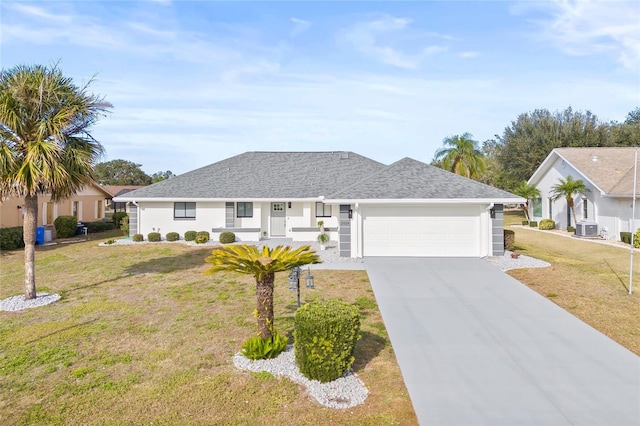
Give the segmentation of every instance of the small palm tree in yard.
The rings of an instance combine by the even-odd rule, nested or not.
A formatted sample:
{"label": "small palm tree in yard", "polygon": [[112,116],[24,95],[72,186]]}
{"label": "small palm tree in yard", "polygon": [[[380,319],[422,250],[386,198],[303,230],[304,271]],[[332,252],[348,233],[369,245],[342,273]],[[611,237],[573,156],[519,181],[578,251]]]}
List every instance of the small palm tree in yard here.
{"label": "small palm tree in yard", "polygon": [[256,313],[259,337],[264,340],[272,338],[274,334],[274,326],[273,297],[275,273],[289,270],[304,265],[320,263],[320,257],[307,245],[296,249],[280,246],[271,249],[266,245],[260,250],[254,245],[234,245],[214,249],[211,255],[204,260],[212,265],[206,272],[210,274],[222,271],[253,275],[256,280]]}
{"label": "small palm tree in yard", "polygon": [[529,184],[524,180],[514,191],[515,194],[520,196],[526,199],[526,202],[522,205],[523,211],[527,220],[530,221],[529,212],[529,201],[535,198],[540,197],[541,193],[534,184]]}
{"label": "small palm tree in yard", "polygon": [[36,298],[35,268],[34,263],[39,194],[48,193],[53,201],[64,200],[92,182],[93,167],[104,150],[87,130],[112,106],[101,98],[87,92],[88,84],[79,88],[56,67],[37,66],[19,66],[0,71],[0,198],[17,197],[24,199],[22,210],[24,217],[23,237],[25,244],[25,300]]}
{"label": "small palm tree in yard", "polygon": [[[582,193],[589,192],[582,180],[574,180],[570,174],[566,179],[559,178],[559,183],[555,185],[551,188],[551,199],[554,201],[562,198],[566,198],[568,209],[572,215],[576,225],[577,221],[575,213],[573,195]],[[570,216],[568,214],[568,226],[571,226]]]}
{"label": "small palm tree in yard", "polygon": [[468,178],[474,179],[485,170],[486,166],[485,156],[478,148],[478,142],[473,140],[471,134],[465,133],[466,134],[448,137],[443,140],[444,147],[436,151],[434,158],[435,164],[444,169]]}

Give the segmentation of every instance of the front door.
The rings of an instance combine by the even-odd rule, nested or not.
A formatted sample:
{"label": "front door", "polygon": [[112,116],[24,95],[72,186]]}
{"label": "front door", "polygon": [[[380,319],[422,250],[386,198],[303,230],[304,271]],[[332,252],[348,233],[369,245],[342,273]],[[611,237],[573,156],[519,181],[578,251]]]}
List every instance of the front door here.
{"label": "front door", "polygon": [[277,202],[275,203],[271,203],[271,236],[286,236],[286,219],[285,202]]}

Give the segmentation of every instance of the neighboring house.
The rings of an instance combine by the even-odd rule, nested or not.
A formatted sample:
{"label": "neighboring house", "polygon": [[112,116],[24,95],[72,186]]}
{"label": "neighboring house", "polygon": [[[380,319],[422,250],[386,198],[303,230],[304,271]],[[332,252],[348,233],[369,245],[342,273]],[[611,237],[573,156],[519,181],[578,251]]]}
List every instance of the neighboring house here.
{"label": "neighboring house", "polygon": [[123,195],[131,191],[145,187],[141,185],[101,185],[101,188],[105,191],[110,195],[105,201],[105,207],[106,213],[111,215],[116,212],[123,212],[128,213],[127,202],[114,202],[113,198]]}
{"label": "neighboring house", "polygon": [[377,256],[467,256],[478,257],[503,254],[502,204],[525,202],[520,197],[412,159],[406,158],[388,166],[352,152],[248,152],[117,197],[114,201],[130,203],[130,232],[146,235],[151,232],[178,232],[182,236],[189,230],[211,232],[214,240],[223,231],[233,231],[241,241],[257,241],[264,236],[272,238],[289,238],[295,241],[315,241],[319,233],[317,222],[322,220],[332,240],[338,242],[341,256],[350,257]]}
{"label": "neighboring house", "polygon": [[[38,200],[38,211],[37,226],[43,226],[52,225],[58,216],[69,215],[75,216],[80,221],[89,222],[101,220],[105,218],[104,200],[111,196],[96,184],[87,186],[80,191],[69,198],[58,202],[52,202],[48,194],[39,195]],[[22,205],[25,199],[12,197],[5,200],[0,201],[0,228],[23,226],[23,222]]]}
{"label": "neighboring house", "polygon": [[590,191],[574,195],[574,206],[578,224],[597,224],[597,235],[602,235],[609,239],[620,239],[620,232],[630,232],[638,227],[631,224],[633,191],[635,148],[618,148],[593,147],[589,148],[557,148],[552,151],[534,173],[528,182],[535,185],[541,192],[541,197],[530,202],[531,220],[539,220],[543,218],[552,218],[556,223],[558,228],[565,229],[570,221],[574,225],[564,197],[555,201],[551,200],[551,188],[558,183],[560,178],[565,179],[570,175],[576,180],[582,180]]}

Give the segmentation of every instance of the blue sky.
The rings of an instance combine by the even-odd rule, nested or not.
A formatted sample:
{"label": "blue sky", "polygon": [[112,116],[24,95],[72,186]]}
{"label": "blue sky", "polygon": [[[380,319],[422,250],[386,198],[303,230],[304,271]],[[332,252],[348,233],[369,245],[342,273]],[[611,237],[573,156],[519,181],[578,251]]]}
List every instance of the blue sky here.
{"label": "blue sky", "polygon": [[106,147],[105,161],[121,158],[139,163],[148,174],[167,169],[179,174],[246,151],[317,151],[350,150],[388,164],[407,156],[429,163],[446,136],[470,132],[479,143],[500,133],[519,115],[539,108],[589,110],[605,121],[623,121],[628,113],[640,105],[640,1],[433,1],[321,2],[299,1],[264,2],[236,1],[4,1],[0,2],[0,61],[3,69],[19,64],[50,64],[60,61],[60,68],[80,84],[97,75],[90,88],[114,104],[113,112],[94,127],[93,134]]}

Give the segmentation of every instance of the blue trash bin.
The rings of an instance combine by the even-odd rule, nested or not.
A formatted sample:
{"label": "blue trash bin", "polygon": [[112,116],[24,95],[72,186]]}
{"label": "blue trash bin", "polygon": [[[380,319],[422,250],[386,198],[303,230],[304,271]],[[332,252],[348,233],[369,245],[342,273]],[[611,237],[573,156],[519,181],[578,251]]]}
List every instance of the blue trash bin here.
{"label": "blue trash bin", "polygon": [[45,228],[43,227],[37,227],[36,238],[36,244],[41,245],[45,244],[44,243],[44,240]]}

